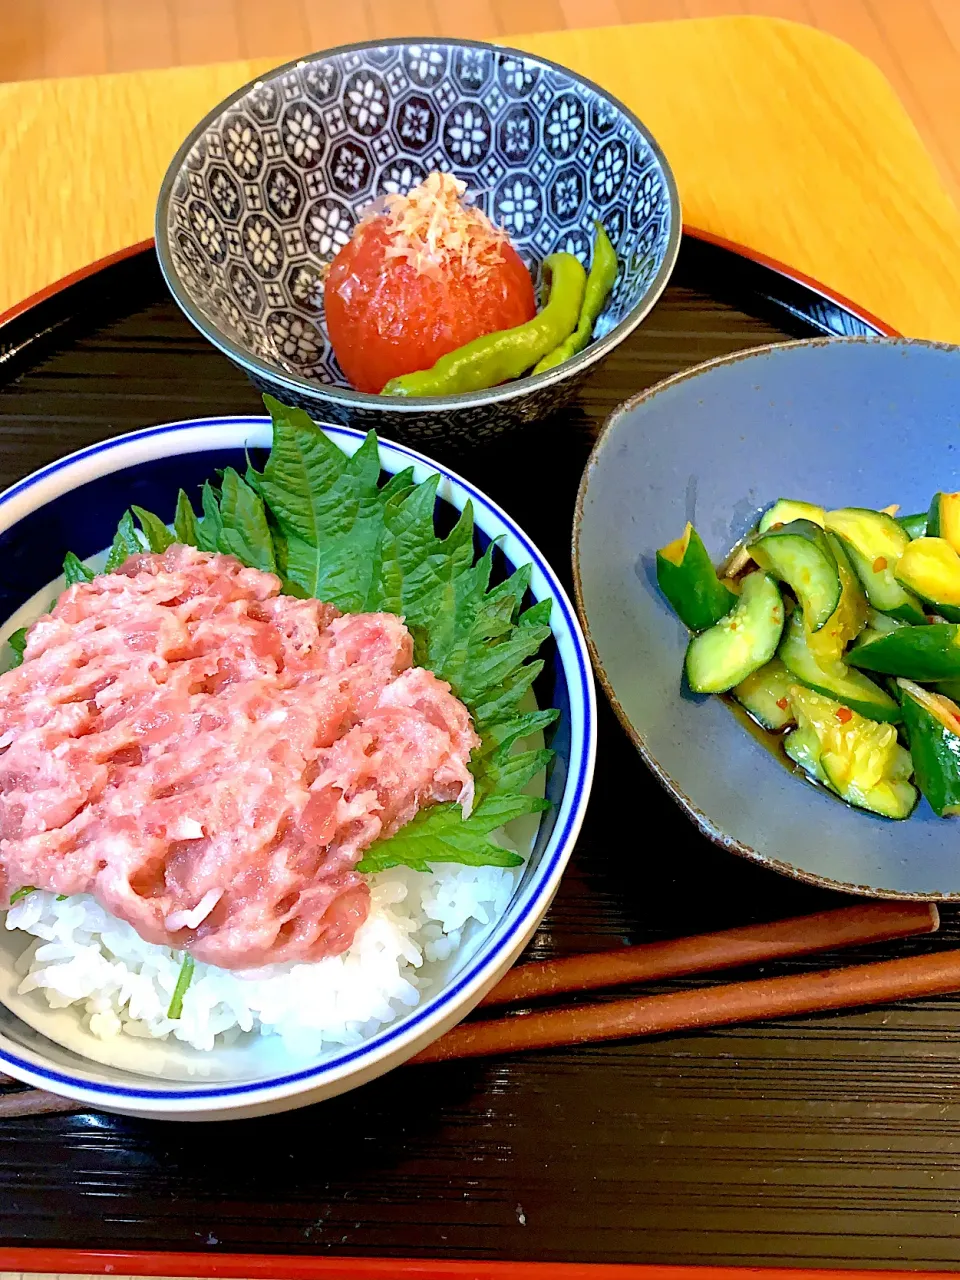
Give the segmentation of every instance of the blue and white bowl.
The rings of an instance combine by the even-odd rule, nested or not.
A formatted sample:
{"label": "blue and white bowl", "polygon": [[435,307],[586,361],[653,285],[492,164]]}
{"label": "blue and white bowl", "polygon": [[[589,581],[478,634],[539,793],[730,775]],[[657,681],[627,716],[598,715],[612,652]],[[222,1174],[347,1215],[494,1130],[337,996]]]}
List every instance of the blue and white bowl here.
{"label": "blue and white bowl", "polygon": [[[511,49],[452,41],[389,41],[343,47],[288,64],[236,92],[195,127],[173,160],[162,184],[156,219],[156,246],[166,282],[190,321],[260,387],[323,418],[411,440],[480,439],[537,419],[567,402],[588,372],[643,320],[666,286],[680,244],[680,203],[671,170],[652,136],[631,112],[597,85],[556,64]],[[588,349],[560,367],[492,389],[442,398],[389,399],[352,390],[335,361],[323,325],[322,270],[348,240],[363,210],[380,194],[408,190],[436,168],[456,174],[493,221],[504,226],[524,260],[534,269],[553,251],[566,250],[589,262],[596,219],[603,222],[622,263],[617,281]]]}
{"label": "blue and white bowl", "polygon": [[[553,806],[530,826],[529,859],[511,903],[498,921],[459,951],[422,1004],[359,1045],[306,1060],[291,1055],[276,1036],[209,1053],[173,1047],[175,1072],[192,1078],[172,1081],[143,1073],[158,1070],[148,1042],[139,1061],[138,1039],[124,1046],[126,1068],[81,1056],[97,1049],[72,1010],[50,1011],[17,995],[13,961],[24,948],[23,938],[0,929],[0,1072],[106,1110],[133,1115],[198,1120],[252,1116],[294,1108],[329,1097],[378,1076],[416,1053],[464,1017],[514,962],[547,910],[577,837],[591,787],[596,741],[596,711],[589,659],[576,616],[556,576],[532,542],[502,510],[469,483],[410,449],[380,442],[381,465],[389,474],[412,465],[417,482],[438,471],[441,475],[438,503],[459,510],[472,499],[479,544],[498,538],[506,570],[531,562],[533,598],[554,600],[543,695],[562,712],[548,743],[556,753],[544,789]],[[270,420],[258,417],[223,417],[151,427],[84,449],[29,476],[0,495],[0,556],[6,568],[0,585],[0,640],[50,602],[67,549],[86,559],[107,546],[123,511],[133,502],[159,512],[173,511],[179,487],[189,491],[224,466],[244,467],[246,450],[270,447]],[[335,426],[324,428],[342,449],[353,453],[364,437],[350,428]]]}

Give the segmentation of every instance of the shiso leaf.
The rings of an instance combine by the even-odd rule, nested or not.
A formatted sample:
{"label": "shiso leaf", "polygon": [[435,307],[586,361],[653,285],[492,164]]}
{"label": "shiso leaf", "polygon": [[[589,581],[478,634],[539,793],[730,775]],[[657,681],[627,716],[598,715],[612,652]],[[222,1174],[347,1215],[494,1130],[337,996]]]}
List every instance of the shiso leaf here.
{"label": "shiso leaf", "polygon": [[393,498],[403,499],[415,487],[414,478],[414,467],[409,467],[393,475],[380,489],[380,499],[385,504]]}
{"label": "shiso leaf", "polygon": [[481,733],[490,731],[503,720],[517,716],[520,705],[543,667],[543,661],[538,659],[521,665],[514,675],[502,682],[501,686],[486,690],[476,695],[471,706],[476,726]]}
{"label": "shiso leaf", "polygon": [[72,552],[68,552],[63,563],[63,570],[66,586],[69,587],[78,583],[84,583],[92,581],[95,576],[94,571],[90,569]]}
{"label": "shiso leaf", "polygon": [[199,529],[197,517],[186,493],[182,489],[178,492],[178,497],[174,521],[174,530],[178,543],[198,547]]}
{"label": "shiso leaf", "polygon": [[259,496],[263,496],[260,485],[261,475],[255,470],[248,454],[244,478],[246,482]]}
{"label": "shiso leaf", "polygon": [[175,537],[163,522],[158,517],[138,506],[134,505],[131,509],[139,522],[151,553],[163,553],[176,541]]}
{"label": "shiso leaf", "polygon": [[[350,459],[316,426],[303,409],[283,405],[272,397],[265,395],[264,400],[272,419],[273,441],[269,458],[259,482],[259,488],[285,533],[293,533],[315,548],[334,536],[348,534],[353,523],[352,512],[340,510],[340,497],[356,501],[361,485],[342,483],[345,475],[357,476],[356,468],[349,470]],[[379,463],[372,481],[375,485],[379,470]],[[368,449],[366,457],[372,465],[373,460]],[[361,457],[360,475],[365,471]],[[364,478],[370,483],[372,478],[367,474]]]}
{"label": "shiso leaf", "polygon": [[551,634],[549,626],[524,627],[521,622],[509,635],[483,647],[465,667],[460,684],[462,698],[469,705],[476,703],[491,690],[499,689],[520,671],[526,659],[534,656]]}
{"label": "shiso leaf", "polygon": [[108,573],[117,569],[132,555],[141,554],[144,549],[136,530],[131,511],[127,510],[122,516],[109,553],[106,562],[104,571]]}
{"label": "shiso leaf", "polygon": [[200,550],[215,552],[219,550],[219,540],[222,527],[222,522],[217,493],[209,482],[205,482],[202,489],[201,500],[203,515],[197,526],[197,546]]}
{"label": "shiso leaf", "polygon": [[424,661],[431,647],[429,642],[417,647],[418,633],[432,632],[452,622],[457,602],[456,580],[473,565],[473,505],[467,503],[456,525],[446,539],[438,538],[433,525],[439,475],[434,474],[404,494],[397,492],[387,503],[384,512],[385,531],[382,562],[382,594],[378,607],[404,617],[414,636],[416,661]]}
{"label": "shiso leaf", "polygon": [[8,637],[7,642],[13,653],[13,657],[7,669],[12,669],[22,664],[27,640],[27,627],[21,627],[15,631]]}
{"label": "shiso leaf", "polygon": [[481,802],[465,820],[457,803],[439,804],[422,810],[408,823],[392,836],[377,841],[367,849],[356,869],[362,873],[370,874],[400,865],[427,872],[433,864],[447,862],[476,866],[487,865],[514,867],[522,865],[523,858],[486,838],[491,833],[519,816],[548,809],[550,803],[532,795],[493,796]]}
{"label": "shiso leaf", "polygon": [[9,902],[10,906],[12,906],[25,897],[37,891],[36,886],[31,886],[27,885],[20,888],[10,895]]}
{"label": "shiso leaf", "polygon": [[511,719],[501,721],[488,730],[484,737],[484,742],[479,755],[481,759],[495,748],[508,748],[516,741],[542,731],[559,718],[559,711],[555,709],[546,709],[527,712]]}
{"label": "shiso leaf", "polygon": [[218,550],[234,555],[246,565],[271,573],[276,571],[276,561],[271,533],[269,528],[263,499],[245,482],[232,467],[224,470],[219,507],[220,527],[217,539]]}
{"label": "shiso leaf", "polygon": [[[413,467],[397,473],[381,486],[377,438],[371,431],[353,456],[346,455],[303,411],[264,397],[273,422],[273,446],[262,473],[247,465],[245,478],[229,468],[223,472],[220,490],[207,482],[202,491],[202,520],[181,490],[174,523],[177,539],[208,551],[227,551],[252,566],[280,574],[285,592],[322,599],[348,612],[384,611],[402,615],[414,639],[414,660],[447,682],[470,711],[482,741],[470,762],[476,785],[475,809],[466,820],[456,802],[424,808],[398,832],[371,845],[356,869],[367,874],[401,864],[423,871],[438,862],[511,867],[523,860],[487,837],[512,819],[549,808],[549,803],[522,790],[553,758],[550,749],[516,750],[519,741],[545,729],[558,717],[555,710],[520,712],[521,705],[544,664],[535,655],[550,635],[551,599],[521,611],[532,578],[529,564],[491,588],[494,544],[475,561],[473,511],[469,502],[446,537],[437,536],[435,520],[439,475],[415,484]],[[136,509],[147,536],[162,521]]]}
{"label": "shiso leaf", "polygon": [[322,599],[349,613],[381,608],[380,589],[382,543],[384,535],[384,503],[394,496],[378,489],[380,466],[376,438],[371,432],[351,458],[344,454],[300,409],[286,409],[270,397],[265,397],[274,419],[274,443],[262,475],[248,468],[276,523],[275,540],[284,544],[277,548],[285,582],[299,588],[296,593]]}
{"label": "shiso leaf", "polygon": [[538,774],[547,766],[554,753],[548,749],[537,749],[519,752],[511,752],[509,747],[501,750],[485,764],[481,778],[482,790],[495,795],[518,793]]}

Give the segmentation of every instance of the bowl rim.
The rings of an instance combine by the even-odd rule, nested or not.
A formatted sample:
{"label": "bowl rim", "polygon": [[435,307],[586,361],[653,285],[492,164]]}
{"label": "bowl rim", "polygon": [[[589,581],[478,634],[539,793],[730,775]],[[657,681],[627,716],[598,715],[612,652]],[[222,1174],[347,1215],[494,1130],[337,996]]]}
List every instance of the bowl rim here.
{"label": "bowl rim", "polygon": [[582,474],[575,505],[571,545],[573,585],[576,608],[595,673],[616,716],[647,768],[703,836],[720,848],[806,884],[829,890],[873,898],[901,901],[947,901],[960,899],[960,893],[948,894],[931,892],[909,893],[841,881],[813,873],[762,853],[727,833],[713,821],[710,815],[698,808],[648,748],[644,736],[631,721],[616,694],[592,633],[584,601],[580,559],[580,538],[586,496],[593,470],[620,419],[658,394],[712,370],[779,351],[845,345],[917,347],[960,352],[960,345],[924,339],[879,335],[835,335],[764,344],[727,354],[680,371],[629,397],[608,414],[595,441]]}
{"label": "bowl rim", "polygon": [[[345,1046],[322,1063],[259,1080],[206,1087],[178,1088],[174,1081],[155,1088],[108,1084],[28,1060],[0,1034],[0,1066],[29,1083],[100,1106],[138,1104],[156,1115],[228,1110],[243,1104],[265,1104],[341,1080],[404,1048],[440,1022],[484,986],[500,961],[529,923],[549,903],[571,853],[587,808],[595,763],[597,730],[595,692],[586,644],[573,607],[553,569],[536,546],[507,513],[468,480],[416,450],[378,437],[383,470],[413,465],[417,475],[440,473],[440,495],[452,503],[473,501],[478,527],[492,535],[513,538],[539,574],[558,614],[553,629],[573,711],[569,767],[555,827],[526,889],[516,892],[499,923],[502,935],[481,945],[461,971],[436,995],[356,1046]],[[100,441],[57,460],[18,481],[0,494],[0,533],[56,497],[101,476],[161,458],[246,445],[258,429],[265,437],[271,423],[267,415],[222,415],[161,424]],[[318,424],[339,443],[358,447],[367,433],[340,424]],[[39,499],[30,503],[31,490],[42,489]],[[578,711],[583,728],[575,729]],[[561,640],[571,649],[565,657]]]}
{"label": "bowl rim", "polygon": [[[191,323],[220,351],[252,375],[269,380],[288,391],[352,408],[418,414],[499,404],[554,385],[595,365],[625,339],[648,315],[667,286],[679,253],[682,231],[682,211],[678,187],[672,170],[656,138],[628,106],[590,79],[550,59],[504,45],[458,38],[411,37],[364,41],[316,51],[283,64],[241,86],[212,109],[191,130],[171,160],[161,182],[154,221],[155,246],[161,272],[173,298]],[[233,341],[199,309],[181,282],[169,245],[167,228],[170,198],[177,178],[196,142],[217,119],[255,88],[317,60],[370,49],[411,47],[416,45],[485,49],[529,60],[571,78],[613,105],[640,133],[659,164],[663,176],[671,222],[668,241],[662,262],[639,301],[609,333],[591,343],[577,356],[539,374],[522,377],[498,387],[440,397],[389,397],[315,382],[284,371]]]}

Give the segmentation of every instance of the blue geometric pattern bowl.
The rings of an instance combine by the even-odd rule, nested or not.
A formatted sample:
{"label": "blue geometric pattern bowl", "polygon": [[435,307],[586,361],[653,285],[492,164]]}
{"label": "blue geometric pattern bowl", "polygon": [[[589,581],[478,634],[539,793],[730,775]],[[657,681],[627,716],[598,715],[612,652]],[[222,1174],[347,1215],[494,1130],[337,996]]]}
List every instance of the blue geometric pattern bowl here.
{"label": "blue geometric pattern bowl", "polygon": [[[196,127],[173,160],[161,187],[155,234],[161,267],[173,295],[191,321],[262,388],[331,420],[421,440],[458,430],[475,439],[542,416],[569,399],[586,372],[640,323],[667,284],[680,241],[680,214],[675,182],[660,149],[634,115],[600,88],[555,64],[510,50],[462,41],[419,43],[396,41],[344,47],[287,65],[235,93]],[[330,349],[323,323],[323,269],[348,240],[364,209],[380,194],[407,191],[435,169],[452,172],[468,184],[468,194],[506,231],[533,272],[549,253],[565,249],[589,263],[596,219],[602,221],[621,259],[619,277],[587,351],[559,368],[494,389],[439,399],[389,400],[350,389]]]}

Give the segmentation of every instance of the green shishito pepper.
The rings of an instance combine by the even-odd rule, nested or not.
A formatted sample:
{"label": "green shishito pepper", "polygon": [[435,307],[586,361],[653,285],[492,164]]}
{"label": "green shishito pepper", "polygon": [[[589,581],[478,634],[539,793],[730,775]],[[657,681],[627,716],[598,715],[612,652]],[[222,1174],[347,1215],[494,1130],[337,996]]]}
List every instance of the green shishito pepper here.
{"label": "green shishito pepper", "polygon": [[850,651],[844,659],[849,665],[884,675],[900,677],[915,681],[939,681],[960,677],[960,624],[941,623],[924,626],[904,626]]}
{"label": "green shishito pepper", "polygon": [[543,269],[550,286],[546,303],[533,319],[519,326],[482,336],[440,358],[431,368],[393,378],[383,388],[383,395],[402,397],[422,397],[445,396],[486,389],[521,376],[572,332],[577,324],[586,285],[586,272],[576,256],[558,252],[544,259]]}
{"label": "green shishito pepper", "polygon": [[960,814],[960,720],[955,703],[908,680],[900,679],[898,685],[917,784],[939,818]]}
{"label": "green shishito pepper", "polygon": [[658,585],[685,626],[695,632],[711,627],[732,610],[738,601],[737,596],[719,579],[699,534],[688,521],[682,536],[656,552],[656,566]]}
{"label": "green shishito pepper", "polygon": [[597,221],[594,249],[578,323],[574,332],[538,362],[533,370],[533,374],[539,374],[579,354],[590,342],[596,322],[616,281],[618,266],[616,252],[602,225]]}

